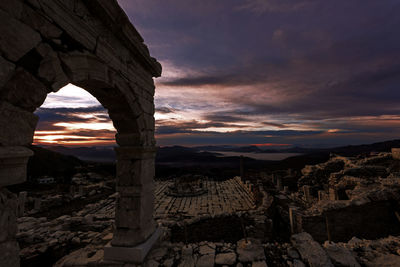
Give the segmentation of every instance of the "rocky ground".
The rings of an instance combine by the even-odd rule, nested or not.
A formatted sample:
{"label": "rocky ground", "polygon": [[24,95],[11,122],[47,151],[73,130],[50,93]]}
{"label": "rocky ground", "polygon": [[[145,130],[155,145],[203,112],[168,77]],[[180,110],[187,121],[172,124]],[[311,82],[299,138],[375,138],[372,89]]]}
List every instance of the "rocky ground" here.
{"label": "rocky ground", "polygon": [[74,249],[95,243],[105,243],[100,241],[103,237],[112,232],[111,227],[114,221],[114,208],[116,194],[110,196],[106,199],[93,204],[89,204],[83,209],[70,215],[64,215],[50,221],[45,217],[36,218],[34,217],[22,217],[18,218],[18,228],[17,239],[21,247],[20,255],[22,264],[26,266],[51,266],[51,261],[57,260],[57,257],[64,255]]}
{"label": "rocky ground", "polygon": [[[170,182],[166,181],[157,183],[155,213],[158,224],[163,228],[163,235],[157,247],[152,250],[146,259],[144,266],[325,266],[400,266],[400,235],[391,227],[392,234],[381,229],[376,238],[364,238],[360,235],[349,235],[347,230],[341,235],[344,228],[353,226],[354,219],[345,214],[353,207],[361,208],[361,214],[365,214],[363,205],[388,202],[399,203],[400,195],[399,161],[393,159],[389,152],[365,157],[349,158],[334,156],[326,163],[305,167],[300,178],[290,177],[290,181],[298,180],[298,188],[287,188],[284,179],[279,182],[275,179],[275,188],[268,178],[259,184],[257,191],[262,197],[256,206],[254,186],[235,178],[224,182],[212,182],[208,185],[209,191],[208,195],[190,197],[188,201],[180,198],[179,203],[163,194]],[[23,217],[18,219],[18,239],[21,249],[22,266],[49,266],[57,261],[56,266],[134,266],[112,262],[103,262],[103,248],[112,238],[112,230],[116,193],[103,200],[87,205],[83,209],[54,219]],[[327,214],[344,214],[349,217],[337,227],[330,226],[330,237],[327,233],[325,217],[320,216]],[[389,221],[384,221],[390,226],[400,223],[398,204],[384,206],[394,217]],[[201,214],[195,209],[219,207],[225,202],[226,208],[220,209],[218,214]],[[294,204],[297,208],[298,224],[290,218],[290,209]],[[380,222],[373,213],[364,224],[375,227],[374,223]],[[375,228],[364,228],[362,223],[354,233],[362,233],[366,230]],[[236,194],[241,196],[236,204],[228,199]],[[307,226],[307,220],[318,222],[314,228]],[[177,217],[178,210],[185,211],[183,216]],[[246,211],[238,203],[247,205]],[[236,211],[231,207],[239,207]]]}
{"label": "rocky ground", "polygon": [[[362,240],[354,237],[346,243],[326,242],[322,245],[312,239],[311,235],[304,233],[292,235],[290,243],[262,243],[256,239],[240,240],[236,243],[221,243],[205,242],[187,244],[179,243],[161,242],[159,246],[151,251],[146,260],[144,266],[219,266],[294,266],[298,267],[307,266],[351,266],[355,267],[362,266],[372,267],[381,266],[400,266],[400,237],[390,236],[386,238],[375,240]],[[60,260],[55,266],[134,266],[121,264],[114,262],[104,262],[102,246],[91,245],[76,251]]]}

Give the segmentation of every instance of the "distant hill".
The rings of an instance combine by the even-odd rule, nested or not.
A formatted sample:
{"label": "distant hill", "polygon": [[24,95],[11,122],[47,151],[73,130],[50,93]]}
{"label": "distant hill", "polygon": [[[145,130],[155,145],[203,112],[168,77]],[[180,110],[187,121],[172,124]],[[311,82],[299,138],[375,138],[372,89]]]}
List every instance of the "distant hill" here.
{"label": "distant hill", "polygon": [[234,152],[253,153],[263,153],[263,150],[256,146],[244,146],[240,147],[236,146],[199,146],[193,148],[204,151],[209,151],[228,152]]}
{"label": "distant hill", "polygon": [[334,153],[339,154],[345,156],[354,156],[365,153],[376,152],[390,152],[392,147],[400,147],[400,139],[396,139],[398,140],[394,140],[388,141],[375,143],[371,144],[357,145],[353,145],[321,150],[323,151],[327,151],[331,153]]}
{"label": "distant hill", "polygon": [[195,148],[186,147],[180,146],[172,146],[168,147],[161,147],[157,149],[157,153],[156,158],[157,163],[162,163],[180,161],[193,161],[204,162],[204,161],[208,162],[214,160],[217,156],[222,154],[207,152],[203,152]]}
{"label": "distant hill", "polygon": [[[247,155],[254,153],[299,153],[303,154],[280,160],[256,160],[250,157],[245,158],[245,165],[246,169],[262,170],[275,170],[292,168],[295,169],[300,169],[307,165],[320,163],[326,161],[331,153],[347,156],[353,156],[373,152],[389,152],[392,147],[400,147],[400,140],[388,141],[365,145],[347,146],[324,149],[312,149],[297,147],[287,149],[275,150],[262,150],[255,146],[238,147],[230,146],[212,146],[190,147],[179,146],[159,147],[157,151],[156,160],[156,175],[166,177],[170,175],[174,175],[190,173],[197,173],[212,176],[221,176],[230,177],[238,174],[240,158],[239,156],[224,156],[223,152],[238,152]],[[35,148],[39,151],[30,163],[30,171],[36,175],[45,172],[44,169],[49,169],[51,173],[61,174],[66,167],[67,172],[71,172],[71,167],[84,161],[98,162],[112,164],[115,162],[115,155],[113,147],[76,147],[51,146],[43,148]],[[72,156],[74,157],[61,157],[60,153]],[[52,154],[46,149],[51,150],[57,154]]]}
{"label": "distant hill", "polygon": [[50,176],[55,178],[64,179],[69,179],[75,172],[77,167],[84,165],[86,164],[75,156],[66,155],[37,146],[32,146],[28,147],[34,152],[34,155],[29,159],[27,173],[28,171],[28,179],[33,180],[39,177],[44,176]]}
{"label": "distant hill", "polygon": [[115,158],[114,146],[96,147],[76,147],[54,146],[44,146],[46,149],[67,155],[74,156],[84,161],[103,162],[115,162],[116,156]]}
{"label": "distant hill", "polygon": [[349,156],[363,153],[378,152],[390,152],[392,147],[400,147],[400,139],[398,140],[394,140],[381,142],[370,144],[356,145],[352,145],[340,147],[326,148],[321,149],[317,148],[308,148],[296,147],[280,149],[262,149],[256,146],[224,146],[226,145],[218,146],[199,146],[193,148],[201,151],[228,152],[258,153],[300,153],[304,154],[321,153],[336,153]]}
{"label": "distant hill", "polygon": [[240,146],[242,147],[234,146],[200,146],[194,148],[204,151],[226,152],[259,153],[303,153],[303,154],[307,153],[311,153],[320,151],[321,149],[306,148],[296,147],[280,149],[262,149],[257,146]]}
{"label": "distant hill", "polygon": [[[351,145],[347,146],[321,149],[296,147],[281,149],[269,149],[265,150],[255,146],[244,146],[240,147],[230,146],[203,146],[191,147],[177,146],[159,147],[157,150],[156,162],[162,164],[174,162],[196,162],[200,164],[205,163],[221,163],[231,160],[228,158],[238,158],[236,157],[224,157],[220,152],[256,153],[288,153],[317,154],[336,153],[346,156],[350,156],[364,153],[377,152],[390,152],[392,147],[400,147],[400,140],[395,140],[363,145]],[[76,147],[54,146],[45,146],[46,149],[66,155],[74,156],[84,161],[105,162],[115,162],[116,159],[113,147]]]}

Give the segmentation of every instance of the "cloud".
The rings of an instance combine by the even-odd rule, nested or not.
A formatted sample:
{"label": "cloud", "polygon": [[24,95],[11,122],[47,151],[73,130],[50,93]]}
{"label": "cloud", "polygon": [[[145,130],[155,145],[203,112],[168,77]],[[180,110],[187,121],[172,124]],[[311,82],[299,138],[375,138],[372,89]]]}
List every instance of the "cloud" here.
{"label": "cloud", "polygon": [[214,122],[248,122],[251,120],[248,118],[232,114],[234,112],[228,113],[230,112],[223,112],[223,114],[220,113],[222,112],[216,112],[214,113],[210,113],[206,114],[202,117],[205,121],[206,120]]}
{"label": "cloud", "polygon": [[259,14],[274,12],[287,12],[296,11],[307,7],[311,5],[316,0],[246,0],[244,4],[241,5],[236,9],[241,10],[248,10],[254,13]]}
{"label": "cloud", "polygon": [[154,110],[157,112],[163,114],[174,113],[176,110],[172,108],[168,107],[164,107],[166,106],[162,107],[159,107]]}
{"label": "cloud", "polygon": [[[400,36],[396,31],[400,26],[400,3],[396,0],[379,1],[371,0],[330,1],[316,0],[206,0],[202,1],[188,0],[154,1],[136,0],[118,0],[149,46],[151,54],[163,63],[163,77],[156,79],[156,91],[155,95],[157,127],[156,133],[159,144],[195,144],[199,143],[248,144],[277,143],[284,144],[324,145],[368,142],[393,138],[399,133],[400,109],[398,102],[400,98]],[[37,111],[42,118],[38,128],[50,130],[66,130],[53,124],[60,121],[105,123],[109,122],[106,113],[98,110],[43,110]],[[70,94],[51,98],[53,102],[82,103],[73,107],[97,106],[96,102],[70,90]],[[91,119],[81,114],[94,114]]]}
{"label": "cloud", "polygon": [[156,124],[156,134],[166,134],[187,133],[191,133],[201,131],[205,129],[212,128],[232,128],[234,129],[247,127],[239,125],[230,123],[218,122],[200,122],[195,120],[189,121],[180,121],[168,120],[164,121],[159,119]]}
{"label": "cloud", "polygon": [[280,123],[264,122],[262,122],[263,125],[276,127],[279,128],[286,128],[289,126]]}
{"label": "cloud", "polygon": [[[94,106],[92,107],[68,108],[40,108],[34,113],[39,116],[39,121],[37,129],[44,130],[46,129],[43,127],[53,127],[58,128],[53,124],[65,122],[74,123],[89,123],[87,124],[98,122],[110,122],[107,112],[102,106]],[[48,130],[50,128],[46,128]]]}
{"label": "cloud", "polygon": [[201,86],[210,85],[214,85],[235,86],[242,85],[257,84],[262,82],[267,79],[264,77],[259,77],[258,79],[254,79],[254,75],[248,76],[240,76],[235,73],[231,73],[233,74],[208,75],[199,76],[181,77],[175,79],[171,79],[164,81],[159,82],[160,85],[168,86],[183,87],[191,87],[195,88]]}
{"label": "cloud", "polygon": [[109,144],[115,144],[115,131],[105,109],[100,106],[92,106],[90,107],[62,108],[63,107],[51,108],[41,108],[36,111],[36,113],[39,117],[39,122],[36,130],[34,139],[36,144],[57,144],[70,145],[79,144],[83,145],[88,144],[98,145]]}

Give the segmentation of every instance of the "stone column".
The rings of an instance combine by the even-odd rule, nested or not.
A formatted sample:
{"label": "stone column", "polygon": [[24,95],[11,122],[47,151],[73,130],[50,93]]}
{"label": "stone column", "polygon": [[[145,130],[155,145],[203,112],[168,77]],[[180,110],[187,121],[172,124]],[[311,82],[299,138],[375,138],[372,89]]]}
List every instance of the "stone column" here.
{"label": "stone column", "polygon": [[296,217],[296,212],[298,209],[298,207],[291,206],[290,208],[289,206],[289,218],[290,222],[291,234],[295,234],[297,232]]}
{"label": "stone column", "polygon": [[303,192],[305,200],[305,201],[310,202],[311,200],[310,186],[306,185],[304,185],[303,188]]}
{"label": "stone column", "polygon": [[289,187],[288,186],[284,186],[283,190],[285,193],[289,193]]}
{"label": "stone column", "polygon": [[70,185],[70,194],[73,198],[75,195],[75,185]]}
{"label": "stone column", "polygon": [[81,196],[85,195],[84,194],[84,189],[83,185],[79,185],[78,191],[78,195]]}
{"label": "stone column", "polygon": [[320,201],[324,200],[325,196],[324,198],[325,194],[325,191],[321,190],[318,190],[318,200]]}
{"label": "stone column", "polygon": [[0,265],[3,266],[16,267],[20,265],[19,254],[19,246],[16,240],[17,224],[16,220],[17,216],[18,199],[16,195],[8,191],[5,186],[21,183],[26,180],[27,160],[33,153],[32,151],[24,147],[0,147],[0,253]]}
{"label": "stone column", "polygon": [[17,197],[6,189],[4,188],[0,188],[0,253],[0,266],[6,266],[15,267],[20,266],[19,251],[19,246],[16,240],[17,227],[16,218],[16,214],[18,203]]}
{"label": "stone column", "polygon": [[34,201],[34,210],[38,211],[39,213],[41,206],[41,198],[35,198]]}
{"label": "stone column", "polygon": [[276,185],[278,190],[281,191],[283,190],[283,182],[281,177],[277,177],[276,180],[277,181]]}
{"label": "stone column", "polygon": [[154,203],[154,185],[155,167],[154,162],[156,149],[153,147],[119,147],[115,149],[117,156],[117,190],[119,194],[116,205],[115,226],[116,227],[111,245],[105,248],[105,260],[111,260],[140,263],[146,255],[148,251],[157,240],[160,235],[160,230],[155,227],[156,225],[153,219]]}
{"label": "stone column", "polygon": [[27,196],[27,192],[26,191],[22,191],[19,193],[18,202],[18,217],[20,217],[24,216],[25,210],[25,204]]}
{"label": "stone column", "polygon": [[400,160],[400,148],[392,148],[391,150],[393,159],[398,160]]}
{"label": "stone column", "polygon": [[329,188],[329,200],[336,200],[338,199],[337,194],[337,192],[335,188]]}

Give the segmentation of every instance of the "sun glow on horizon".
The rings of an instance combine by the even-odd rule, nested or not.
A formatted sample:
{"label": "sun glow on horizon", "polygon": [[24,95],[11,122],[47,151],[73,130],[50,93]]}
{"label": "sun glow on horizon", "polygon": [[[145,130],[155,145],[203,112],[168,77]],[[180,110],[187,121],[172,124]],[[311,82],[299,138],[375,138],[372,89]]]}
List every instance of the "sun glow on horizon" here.
{"label": "sun glow on horizon", "polygon": [[56,144],[69,145],[110,145],[115,143],[115,129],[112,122],[109,118],[106,110],[99,107],[100,103],[91,95],[83,89],[71,84],[69,84],[57,92],[50,94],[40,109],[36,113],[44,120],[39,120],[37,131],[35,131],[34,142],[35,145],[52,145]]}
{"label": "sun glow on horizon", "polygon": [[62,122],[53,124],[54,126],[58,126],[66,128],[70,130],[95,130],[93,131],[100,130],[108,130],[112,131],[115,130],[111,122],[99,122],[81,123]]}

